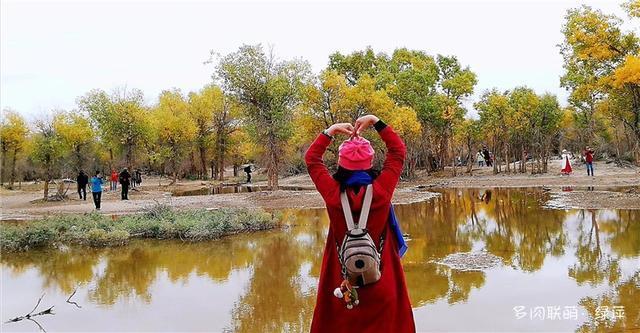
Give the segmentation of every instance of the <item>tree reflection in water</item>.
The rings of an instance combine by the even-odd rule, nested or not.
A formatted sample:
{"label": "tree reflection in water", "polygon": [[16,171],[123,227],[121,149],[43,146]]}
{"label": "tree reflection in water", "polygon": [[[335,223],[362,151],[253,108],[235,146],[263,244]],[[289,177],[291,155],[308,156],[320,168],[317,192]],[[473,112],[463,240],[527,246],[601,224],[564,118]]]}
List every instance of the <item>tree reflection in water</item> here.
{"label": "tree reflection in water", "polygon": [[[542,269],[549,258],[570,258],[566,271],[556,273],[571,279],[576,285],[607,290],[581,299],[580,303],[589,316],[579,330],[616,330],[639,326],[640,272],[637,263],[640,253],[640,211],[570,211],[542,209],[540,205],[546,195],[542,191],[527,189],[470,190],[442,190],[440,197],[427,202],[396,206],[396,211],[404,232],[411,236],[409,253],[402,259],[413,307],[421,307],[442,300],[449,304],[467,303],[475,290],[482,289],[489,278],[485,271],[462,272],[434,263],[452,253],[485,250],[501,258],[504,264],[496,270],[517,270],[533,274]],[[128,300],[153,304],[153,283],[183,284],[186,289],[193,276],[208,278],[212,284],[228,283],[233,271],[247,272],[247,281],[234,288],[241,288],[229,314],[230,329],[239,332],[307,331],[312,316],[328,221],[324,209],[284,211],[285,218],[291,225],[280,230],[234,236],[212,242],[190,243],[167,241],[136,240],[124,247],[104,249],[73,248],[60,251],[34,251],[1,256],[1,265],[11,273],[5,284],[20,283],[27,270],[36,269],[43,283],[32,288],[57,289],[68,295],[80,284],[90,302],[101,305],[106,309]],[[596,321],[597,307],[624,305],[626,318],[607,322]],[[629,270],[629,261],[637,264]],[[193,304],[205,308],[207,304]]]}
{"label": "tree reflection in water", "polygon": [[[588,228],[582,227],[576,251],[578,263],[568,270],[578,283],[585,283],[596,286],[605,280],[610,287],[608,291],[593,297],[583,297],[580,301],[580,305],[584,307],[589,318],[578,330],[582,332],[608,332],[640,328],[640,272],[640,265],[638,265],[638,255],[640,251],[640,211],[624,211],[614,216],[606,216],[598,221],[598,212],[594,210],[580,212],[584,215],[588,215],[592,226]],[[632,259],[636,269],[629,276],[624,277],[621,271],[619,263],[623,259]],[[624,310],[624,316],[602,315],[606,312],[613,312],[616,307]],[[606,244],[611,250],[603,250],[601,244]]]}

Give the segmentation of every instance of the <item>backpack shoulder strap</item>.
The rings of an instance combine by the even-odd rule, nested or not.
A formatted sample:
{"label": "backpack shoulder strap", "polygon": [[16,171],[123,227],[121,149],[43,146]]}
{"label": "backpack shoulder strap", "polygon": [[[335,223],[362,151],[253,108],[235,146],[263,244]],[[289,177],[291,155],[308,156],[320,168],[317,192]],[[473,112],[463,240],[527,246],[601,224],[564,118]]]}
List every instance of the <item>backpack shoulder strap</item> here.
{"label": "backpack shoulder strap", "polygon": [[361,211],[359,219],[358,226],[361,229],[365,229],[367,226],[368,216],[370,211],[372,200],[372,184],[367,185],[367,186]]}
{"label": "backpack shoulder strap", "polygon": [[[368,217],[372,201],[372,184],[367,185],[367,186],[361,211],[360,216],[358,223],[358,228],[365,229],[367,224]],[[346,192],[344,191],[340,193],[341,199],[341,203],[347,226],[347,228],[349,231],[356,228]]]}
{"label": "backpack shoulder strap", "polygon": [[349,204],[346,192],[346,190],[341,192],[340,197],[341,195],[341,203],[343,211],[343,212],[347,226],[347,230],[351,230],[355,229],[355,227],[352,213]]}

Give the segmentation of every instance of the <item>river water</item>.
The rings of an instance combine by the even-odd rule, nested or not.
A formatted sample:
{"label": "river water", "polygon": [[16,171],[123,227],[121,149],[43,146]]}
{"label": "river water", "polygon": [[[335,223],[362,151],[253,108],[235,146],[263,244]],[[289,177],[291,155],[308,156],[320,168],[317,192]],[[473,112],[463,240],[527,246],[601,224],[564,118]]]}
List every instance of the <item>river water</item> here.
{"label": "river water", "polygon": [[[404,232],[409,234],[409,252],[402,258],[418,331],[617,331],[640,327],[640,210],[557,210],[541,208],[547,197],[542,191],[533,189],[457,190],[439,190],[441,196],[426,202],[397,206],[396,211]],[[171,240],[136,240],[123,247],[100,249],[74,248],[1,255],[2,321],[28,313],[41,295],[45,293],[38,311],[53,305],[55,314],[36,317],[37,322],[2,323],[2,331],[38,331],[38,324],[48,331],[210,331],[233,332],[307,332],[312,317],[319,272],[328,225],[325,210],[285,210],[287,225],[278,230],[234,236],[210,242],[188,243]],[[474,271],[457,270],[438,263],[448,255],[465,252],[494,254],[502,263],[490,268]]]}

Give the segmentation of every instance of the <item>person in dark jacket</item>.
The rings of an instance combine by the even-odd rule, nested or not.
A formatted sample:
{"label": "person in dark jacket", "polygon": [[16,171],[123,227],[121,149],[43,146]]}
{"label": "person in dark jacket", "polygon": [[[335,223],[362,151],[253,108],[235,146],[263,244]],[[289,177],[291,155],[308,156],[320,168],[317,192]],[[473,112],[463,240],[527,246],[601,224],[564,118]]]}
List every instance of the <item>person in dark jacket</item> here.
{"label": "person in dark jacket", "polygon": [[131,174],[129,173],[127,168],[126,167],[120,172],[119,177],[119,183],[120,181],[122,191],[121,192],[121,200],[129,200],[128,197],[128,192],[131,179]]}
{"label": "person in dark jacket", "polygon": [[484,147],[483,148],[482,153],[484,156],[485,164],[487,167],[491,167],[493,164],[493,163],[490,152],[489,151],[486,146]]}
{"label": "person in dark jacket", "polygon": [[78,188],[78,192],[80,199],[82,199],[86,201],[86,188],[89,181],[88,175],[86,175],[84,171],[82,170],[81,169],[76,179]]}
{"label": "person in dark jacket", "polygon": [[136,169],[136,171],[134,173],[134,183],[136,183],[136,186],[140,186],[142,182],[142,174],[140,169]]}
{"label": "person in dark jacket", "polygon": [[244,169],[245,174],[246,172],[247,178],[247,183],[251,183],[251,176],[252,170],[251,165],[247,165]]}

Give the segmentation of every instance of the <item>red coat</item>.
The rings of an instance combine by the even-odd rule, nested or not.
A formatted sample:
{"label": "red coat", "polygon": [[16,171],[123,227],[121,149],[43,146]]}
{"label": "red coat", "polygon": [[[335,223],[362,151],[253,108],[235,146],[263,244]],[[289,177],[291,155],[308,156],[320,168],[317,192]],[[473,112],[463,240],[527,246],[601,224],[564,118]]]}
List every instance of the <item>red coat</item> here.
{"label": "red coat", "polygon": [[588,163],[592,163],[593,161],[593,151],[591,150],[585,150],[584,154],[586,162]]}
{"label": "red coat", "polygon": [[[382,256],[382,275],[379,281],[358,289],[360,304],[351,310],[347,309],[343,301],[333,295],[334,288],[339,287],[343,278],[337,252],[337,244],[341,243],[347,230],[340,202],[340,184],[332,178],[323,162],[322,157],[331,141],[328,137],[322,134],[317,137],[306,153],[305,160],[312,180],[325,201],[330,220],[330,225],[324,252],[319,282],[317,300],[310,332],[325,333],[355,332],[362,333],[395,332],[393,333],[415,332],[415,326],[403,270],[397,250],[397,243],[388,221],[391,199],[401,173],[406,152],[405,145],[391,127],[387,126],[378,133],[386,144],[388,150],[382,171],[373,183],[374,194],[367,227],[377,246],[384,228],[387,229]],[[357,213],[361,208],[365,190],[360,190],[357,196],[352,190],[347,190],[352,210]]]}

